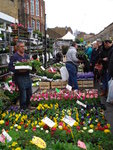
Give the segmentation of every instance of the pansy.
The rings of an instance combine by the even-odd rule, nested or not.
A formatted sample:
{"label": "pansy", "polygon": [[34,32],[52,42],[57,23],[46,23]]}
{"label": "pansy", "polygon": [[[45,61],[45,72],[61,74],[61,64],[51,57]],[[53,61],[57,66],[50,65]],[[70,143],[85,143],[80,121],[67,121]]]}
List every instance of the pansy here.
{"label": "pansy", "polygon": [[0,124],[4,124],[4,120],[0,120]]}
{"label": "pansy", "polygon": [[89,129],[88,132],[89,133],[93,133],[95,131],[93,129]]}
{"label": "pansy", "polygon": [[17,144],[17,142],[13,142],[12,145],[12,147],[15,147]]}

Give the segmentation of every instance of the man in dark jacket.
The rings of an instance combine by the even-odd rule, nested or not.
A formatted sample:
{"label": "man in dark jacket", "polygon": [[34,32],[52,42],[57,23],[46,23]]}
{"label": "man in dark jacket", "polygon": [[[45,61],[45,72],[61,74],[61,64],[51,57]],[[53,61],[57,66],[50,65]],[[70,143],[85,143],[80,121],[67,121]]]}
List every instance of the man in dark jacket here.
{"label": "man in dark jacket", "polygon": [[32,95],[32,86],[30,77],[29,72],[28,70],[15,70],[14,63],[18,62],[17,61],[21,62],[28,61],[29,59],[28,55],[24,53],[25,48],[24,48],[25,46],[23,42],[18,42],[17,45],[17,52],[11,57],[9,65],[9,70],[13,72],[14,74],[15,84],[18,86],[20,94],[20,107],[21,109],[25,109],[29,106],[30,102],[30,99]]}
{"label": "man in dark jacket", "polygon": [[104,47],[102,53],[100,55],[100,59],[101,61],[103,66],[102,75],[103,90],[101,94],[99,95],[103,96],[106,96],[108,91],[108,82],[110,79],[110,74],[108,72],[108,65],[110,61],[110,57],[112,50],[112,41],[110,40],[105,40],[104,43]]}

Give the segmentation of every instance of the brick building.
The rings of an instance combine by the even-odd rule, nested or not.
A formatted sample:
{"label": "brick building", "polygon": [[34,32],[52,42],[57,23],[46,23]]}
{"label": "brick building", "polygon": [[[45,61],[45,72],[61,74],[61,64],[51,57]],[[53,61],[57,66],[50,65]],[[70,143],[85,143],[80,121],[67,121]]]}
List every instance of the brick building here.
{"label": "brick building", "polygon": [[3,22],[1,21],[5,22],[4,21],[15,23],[16,20],[18,20],[18,0],[0,0],[0,21]]}
{"label": "brick building", "polygon": [[23,24],[24,26],[28,27],[32,27],[34,31],[35,30],[38,30],[43,33],[44,33],[45,17],[45,1],[43,0],[18,0],[19,12],[18,17],[19,15],[19,22]]}

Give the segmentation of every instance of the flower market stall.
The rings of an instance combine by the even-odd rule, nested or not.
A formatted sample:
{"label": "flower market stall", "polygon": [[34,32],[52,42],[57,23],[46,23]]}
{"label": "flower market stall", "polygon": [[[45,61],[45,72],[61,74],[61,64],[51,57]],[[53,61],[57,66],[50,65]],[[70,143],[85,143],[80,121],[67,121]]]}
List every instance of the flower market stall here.
{"label": "flower market stall", "polygon": [[29,110],[23,111],[24,110],[19,111],[18,107],[11,106],[5,111],[0,111],[0,134],[1,132],[0,139],[0,148],[3,149],[9,149],[7,150],[14,149],[19,150],[42,149],[44,148],[48,150],[52,149],[53,150],[63,150],[61,149],[69,150],[67,149],[74,150],[85,149],[90,150],[103,149],[108,150],[113,147],[113,137],[110,131],[110,126],[107,122],[104,115],[104,110],[101,108],[100,99],[98,95],[98,90],[93,89],[80,91],[78,92],[78,96],[76,93],[67,91],[68,90],[61,90],[57,89],[49,92],[44,91],[33,94],[31,98],[31,104],[35,107],[34,111],[30,112]]}

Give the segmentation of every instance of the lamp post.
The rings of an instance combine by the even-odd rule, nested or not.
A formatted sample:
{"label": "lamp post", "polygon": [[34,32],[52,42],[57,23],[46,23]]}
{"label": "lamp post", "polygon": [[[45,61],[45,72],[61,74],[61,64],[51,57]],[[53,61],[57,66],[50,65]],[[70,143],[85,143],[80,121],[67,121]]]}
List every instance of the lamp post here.
{"label": "lamp post", "polygon": [[47,44],[46,31],[46,13],[45,16],[45,21],[44,26],[45,34],[44,38],[45,36],[44,41],[44,66],[46,69],[47,59],[46,55],[47,49]]}

